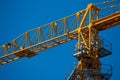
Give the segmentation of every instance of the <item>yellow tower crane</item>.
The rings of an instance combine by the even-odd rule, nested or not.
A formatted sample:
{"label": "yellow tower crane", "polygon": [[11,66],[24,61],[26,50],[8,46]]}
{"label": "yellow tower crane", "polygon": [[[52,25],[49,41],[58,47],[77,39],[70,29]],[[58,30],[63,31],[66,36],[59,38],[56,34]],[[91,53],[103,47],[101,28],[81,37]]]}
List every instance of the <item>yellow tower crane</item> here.
{"label": "yellow tower crane", "polygon": [[24,33],[19,36],[11,41],[1,46],[0,47],[0,65],[4,65],[5,64],[19,59],[24,57],[28,57],[29,58],[38,54],[36,53],[46,49],[69,41],[75,39],[79,40],[78,41],[76,45],[77,45],[75,52],[73,55],[78,59],[78,63],[77,65],[71,74],[67,79],[70,80],[89,80],[87,79],[94,80],[108,80],[112,74],[108,74],[102,73],[102,67],[101,63],[99,59],[106,56],[111,54],[112,53],[111,50],[108,49],[104,47],[104,43],[103,39],[98,36],[98,33],[103,30],[107,29],[120,24],[120,11],[116,11],[116,12],[111,14],[104,17],[99,18],[99,11],[103,9],[99,8],[97,8],[95,5],[90,3],[91,4],[88,4],[87,8],[69,16],[63,18],[50,23],[31,30]]}

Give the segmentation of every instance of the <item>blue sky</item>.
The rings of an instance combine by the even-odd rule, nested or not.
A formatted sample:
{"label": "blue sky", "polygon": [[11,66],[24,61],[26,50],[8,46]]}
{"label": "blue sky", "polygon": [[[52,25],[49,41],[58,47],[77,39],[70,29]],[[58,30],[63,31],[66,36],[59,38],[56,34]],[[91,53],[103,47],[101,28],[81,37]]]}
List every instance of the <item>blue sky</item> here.
{"label": "blue sky", "polygon": [[[58,19],[69,15],[74,13],[85,8],[87,8],[86,7],[88,3],[95,3],[104,0],[95,0],[97,1],[91,0],[0,0],[0,45],[1,45],[9,41],[18,36],[24,32],[29,30],[31,29]],[[64,80],[64,76],[67,71],[71,66],[75,60],[73,56],[72,57],[73,52],[72,50],[76,43],[76,41],[71,41],[60,45],[46,50],[38,53],[40,54],[30,59],[25,58],[18,60],[2,66],[0,66],[0,80]],[[112,80],[120,80],[120,65],[119,60],[120,60],[119,56],[120,56],[119,52],[120,48],[120,36],[120,26],[116,26],[116,27],[100,32],[100,35],[104,38],[112,43],[113,48],[112,52],[113,52],[111,56],[106,57],[103,59],[102,60],[103,63],[111,64],[113,67],[113,75],[111,79]]]}

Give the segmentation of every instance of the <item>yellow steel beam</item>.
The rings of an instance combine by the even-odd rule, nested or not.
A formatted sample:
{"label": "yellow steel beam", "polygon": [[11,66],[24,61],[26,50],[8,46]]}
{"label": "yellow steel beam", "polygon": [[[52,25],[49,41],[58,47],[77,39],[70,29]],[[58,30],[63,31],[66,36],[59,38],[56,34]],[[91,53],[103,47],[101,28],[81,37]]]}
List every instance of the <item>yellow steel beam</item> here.
{"label": "yellow steel beam", "polygon": [[99,19],[93,22],[93,28],[94,28],[100,31],[103,30],[110,28],[116,25],[119,25],[120,23],[120,12],[115,12],[117,13],[114,13],[110,15]]}

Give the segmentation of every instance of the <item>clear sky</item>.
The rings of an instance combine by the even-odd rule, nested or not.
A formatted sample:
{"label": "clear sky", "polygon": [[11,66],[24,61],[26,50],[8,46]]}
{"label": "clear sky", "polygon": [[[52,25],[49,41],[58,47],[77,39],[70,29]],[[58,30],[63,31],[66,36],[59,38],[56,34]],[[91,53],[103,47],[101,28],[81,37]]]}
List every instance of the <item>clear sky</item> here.
{"label": "clear sky", "polygon": [[[85,8],[86,8],[87,4],[92,2],[94,3],[99,2],[105,0],[0,0],[0,45],[1,45],[9,41],[23,33],[31,29],[58,19],[67,16]],[[72,50],[76,43],[76,41],[71,41],[60,45],[46,50],[38,53],[40,54],[30,59],[25,58],[12,62],[2,66],[0,66],[0,80],[64,80],[64,76],[67,71],[72,65],[75,60],[76,59],[72,56],[73,52]],[[116,26],[116,27],[103,31],[99,34],[104,38],[112,43],[113,49],[112,47],[113,54],[103,59],[102,60],[103,63],[111,64],[113,67],[113,75],[111,79],[112,80],[120,80],[120,32],[120,26]]]}

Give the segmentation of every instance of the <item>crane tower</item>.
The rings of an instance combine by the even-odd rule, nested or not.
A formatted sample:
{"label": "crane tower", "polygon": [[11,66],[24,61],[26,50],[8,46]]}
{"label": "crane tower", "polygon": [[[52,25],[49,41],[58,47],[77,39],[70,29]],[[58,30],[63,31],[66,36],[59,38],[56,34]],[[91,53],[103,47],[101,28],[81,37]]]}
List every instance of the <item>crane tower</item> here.
{"label": "crane tower", "polygon": [[[16,38],[9,42],[1,46],[0,47],[0,65],[4,65],[5,64],[22,58],[25,57],[31,58],[33,56],[37,55],[37,52],[39,52],[48,48],[67,42],[71,40],[77,39],[78,42],[77,42],[73,56],[77,58],[78,62],[78,63],[75,67],[75,68],[67,78],[67,80],[109,80],[112,75],[111,69],[112,69],[110,65],[110,72],[103,72],[102,69],[102,64],[100,60],[100,58],[102,58],[111,54],[112,54],[111,48],[111,44],[106,42],[106,41],[99,36],[99,32],[120,24],[120,11],[117,11],[108,15],[104,17],[99,17],[99,11],[103,10],[102,9],[95,6],[95,5],[91,3],[89,4],[88,4],[87,8],[77,12],[77,13],[71,15],[44,25],[26,32],[22,34]],[[105,46],[107,43],[107,47]]]}

